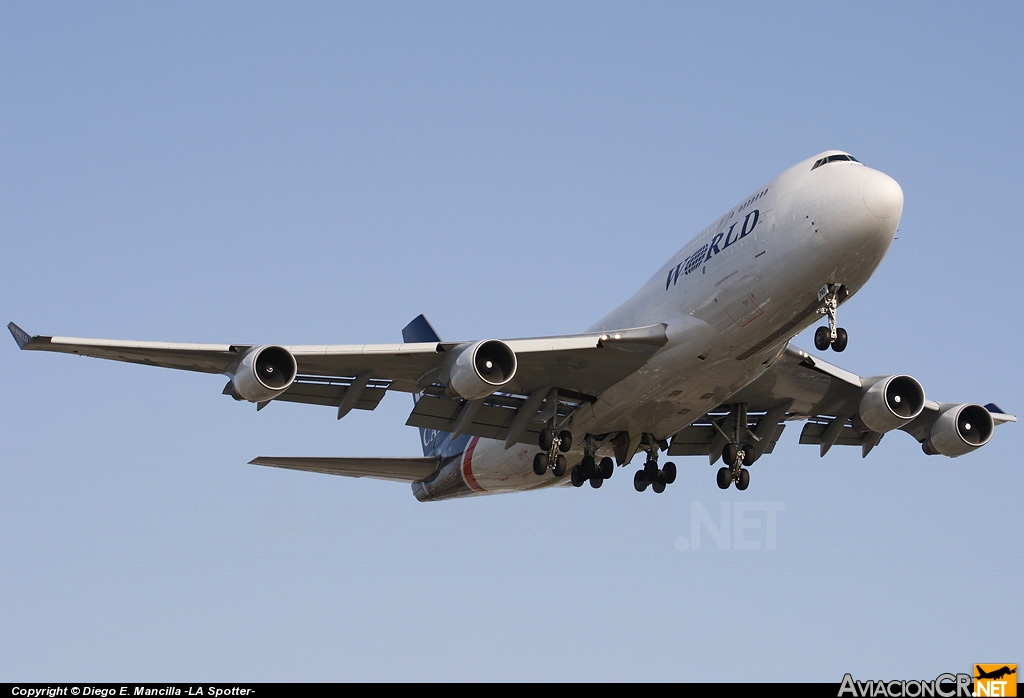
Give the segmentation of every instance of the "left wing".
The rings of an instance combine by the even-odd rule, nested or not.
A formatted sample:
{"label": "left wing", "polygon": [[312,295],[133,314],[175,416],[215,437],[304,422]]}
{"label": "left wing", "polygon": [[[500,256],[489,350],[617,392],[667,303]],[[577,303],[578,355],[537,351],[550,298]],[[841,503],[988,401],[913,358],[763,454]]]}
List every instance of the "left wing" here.
{"label": "left wing", "polygon": [[[730,403],[748,405],[748,423],[744,425],[752,436],[757,457],[770,451],[788,420],[806,420],[799,443],[819,445],[822,457],[835,445],[858,445],[865,457],[889,431],[899,429],[912,435],[929,455],[960,456],[984,445],[991,439],[995,425],[1018,420],[991,403],[985,405],[937,402],[926,399],[923,387],[913,378],[906,375],[862,377],[831,364],[790,345],[764,374],[730,399]],[[724,409],[711,412],[673,438],[669,455],[708,454],[715,463],[725,442],[724,431],[728,431],[729,412]]]}
{"label": "left wing", "polygon": [[583,402],[592,399],[642,366],[668,340],[663,325],[566,336],[470,342],[417,342],[397,344],[317,345],[183,344],[30,335],[12,322],[8,327],[21,349],[67,353],[168,368],[224,374],[231,378],[223,391],[240,400],[255,402],[259,409],[274,400],[310,403],[337,408],[339,419],[353,409],[374,409],[388,389],[423,394],[408,424],[516,442],[529,437],[531,425],[542,415],[563,416]]}

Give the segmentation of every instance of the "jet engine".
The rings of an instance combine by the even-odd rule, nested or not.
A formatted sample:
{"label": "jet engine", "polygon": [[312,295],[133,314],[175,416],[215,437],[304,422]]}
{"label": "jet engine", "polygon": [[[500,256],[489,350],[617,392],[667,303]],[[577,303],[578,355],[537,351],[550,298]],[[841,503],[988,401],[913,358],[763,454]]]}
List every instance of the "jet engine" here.
{"label": "jet engine", "polygon": [[451,361],[448,371],[448,392],[453,397],[460,397],[471,400],[485,397],[500,389],[512,379],[517,369],[517,360],[515,354],[507,344],[498,340],[483,340],[459,349]]}
{"label": "jet engine", "polygon": [[286,349],[279,346],[267,345],[250,349],[242,359],[231,378],[231,387],[236,399],[243,399],[252,402],[262,402],[271,400],[287,390],[295,379],[297,372],[297,364],[293,355]]}
{"label": "jet engine", "polygon": [[976,404],[951,405],[942,412],[932,426],[927,439],[922,446],[924,452],[929,455],[941,454],[950,457],[960,456],[986,444],[993,434],[994,422],[991,415],[986,408]]}
{"label": "jet engine", "polygon": [[903,425],[919,416],[923,411],[925,400],[925,392],[920,383],[909,375],[894,375],[877,380],[864,394],[859,404],[859,417],[864,426],[871,431],[885,433]]}

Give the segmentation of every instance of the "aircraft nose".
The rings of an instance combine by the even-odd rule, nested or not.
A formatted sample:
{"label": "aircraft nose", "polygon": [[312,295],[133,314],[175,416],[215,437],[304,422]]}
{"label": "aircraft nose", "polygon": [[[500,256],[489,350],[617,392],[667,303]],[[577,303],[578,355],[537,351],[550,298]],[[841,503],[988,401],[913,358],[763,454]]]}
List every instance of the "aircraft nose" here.
{"label": "aircraft nose", "polygon": [[882,220],[898,219],[901,215],[904,201],[902,189],[894,179],[881,172],[875,172],[865,182],[863,192],[864,204],[873,215]]}

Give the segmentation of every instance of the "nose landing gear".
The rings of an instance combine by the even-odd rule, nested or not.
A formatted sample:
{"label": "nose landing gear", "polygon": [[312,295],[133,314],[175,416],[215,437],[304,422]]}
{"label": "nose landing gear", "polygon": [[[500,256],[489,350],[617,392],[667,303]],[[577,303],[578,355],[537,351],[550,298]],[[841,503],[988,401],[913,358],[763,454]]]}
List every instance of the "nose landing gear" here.
{"label": "nose landing gear", "polygon": [[845,287],[838,284],[828,284],[818,291],[819,300],[822,301],[822,307],[818,308],[818,313],[828,315],[828,327],[818,327],[814,336],[815,347],[820,351],[825,351],[830,347],[837,352],[844,351],[848,343],[848,334],[846,330],[837,326],[837,311],[840,295],[848,295]]}

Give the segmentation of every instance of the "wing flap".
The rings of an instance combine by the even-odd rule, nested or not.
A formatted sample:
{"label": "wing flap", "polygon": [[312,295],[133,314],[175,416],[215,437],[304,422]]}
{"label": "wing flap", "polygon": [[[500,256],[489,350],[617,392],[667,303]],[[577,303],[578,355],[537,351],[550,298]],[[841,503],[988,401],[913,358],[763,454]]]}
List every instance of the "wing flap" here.
{"label": "wing flap", "polygon": [[361,458],[305,457],[259,457],[252,460],[250,464],[326,474],[360,478],[362,477],[411,483],[425,479],[435,472],[440,464],[440,459],[424,457],[416,458]]}
{"label": "wing flap", "polygon": [[[698,423],[683,429],[674,436],[667,452],[668,456],[710,456],[719,432],[712,426]],[[771,454],[785,428],[785,424],[779,423],[776,429],[763,450],[763,454]],[[756,426],[757,422],[751,422],[749,427],[752,431]]]}
{"label": "wing flap", "polygon": [[[273,400],[280,401],[310,404],[340,408],[353,385],[358,380],[356,377],[340,378],[309,376],[298,376],[290,388]],[[375,410],[386,393],[389,386],[389,381],[375,381],[362,389],[358,394],[358,398],[351,408],[369,411]],[[225,389],[225,393],[230,393],[230,384]]]}
{"label": "wing flap", "polygon": [[[489,396],[478,406],[467,424],[459,425],[459,416],[470,406],[466,401],[448,398],[440,391],[434,389],[424,393],[417,402],[406,423],[410,426],[452,433],[458,424],[461,433],[488,439],[505,440],[508,436],[519,412],[527,403],[528,397],[505,394],[496,394]],[[543,424],[541,420],[548,417],[565,418],[581,404],[584,400],[565,396],[558,399],[553,406],[546,402],[537,408],[536,416],[530,418],[525,429],[518,437],[517,442],[535,444]]]}

